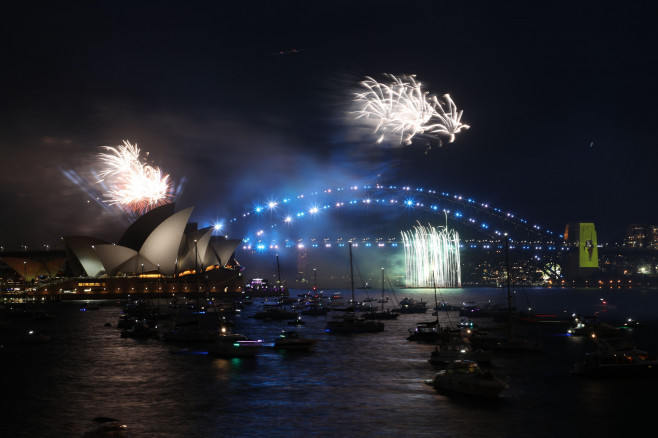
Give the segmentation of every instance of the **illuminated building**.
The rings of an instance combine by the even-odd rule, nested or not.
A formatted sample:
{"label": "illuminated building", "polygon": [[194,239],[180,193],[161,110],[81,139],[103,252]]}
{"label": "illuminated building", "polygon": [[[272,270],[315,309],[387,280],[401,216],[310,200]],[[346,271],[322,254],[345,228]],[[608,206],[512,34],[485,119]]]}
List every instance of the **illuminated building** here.
{"label": "illuminated building", "polygon": [[627,229],[624,238],[624,246],[630,248],[647,248],[658,249],[658,225],[651,226],[636,224],[632,224]]}
{"label": "illuminated building", "polygon": [[[176,212],[174,204],[168,204],[152,210],[137,219],[123,234],[116,244],[85,236],[71,236],[62,238],[65,245],[67,257],[43,261],[28,257],[2,257],[3,261],[22,277],[25,283],[32,283],[29,288],[32,292],[95,293],[167,292],[190,292],[203,290],[212,292],[239,291],[242,284],[241,269],[233,255],[242,239],[229,239],[212,235],[213,227],[198,229],[196,224],[188,222],[192,207]],[[66,262],[69,278],[57,280],[57,290],[46,280],[62,270]],[[35,277],[44,280],[35,283]]]}
{"label": "illuminated building", "polygon": [[598,243],[596,231],[594,223],[577,222],[567,224],[564,235],[564,245],[572,251],[567,258],[567,262],[564,267],[566,276],[570,278],[581,277],[586,277],[599,271]]}

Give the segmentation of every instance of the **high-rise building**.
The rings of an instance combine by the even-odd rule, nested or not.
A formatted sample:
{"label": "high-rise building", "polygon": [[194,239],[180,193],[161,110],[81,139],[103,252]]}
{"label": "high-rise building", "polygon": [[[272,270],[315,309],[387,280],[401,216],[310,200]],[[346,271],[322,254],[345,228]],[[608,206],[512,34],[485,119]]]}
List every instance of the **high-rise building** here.
{"label": "high-rise building", "polygon": [[304,282],[308,281],[306,275],[306,271],[308,267],[308,256],[306,248],[302,247],[298,247],[297,258],[297,282]]}

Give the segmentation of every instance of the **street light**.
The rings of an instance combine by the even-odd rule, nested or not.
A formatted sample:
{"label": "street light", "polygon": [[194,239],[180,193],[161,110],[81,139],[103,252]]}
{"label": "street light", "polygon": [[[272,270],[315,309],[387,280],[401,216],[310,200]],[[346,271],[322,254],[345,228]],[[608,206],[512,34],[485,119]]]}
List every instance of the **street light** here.
{"label": "street light", "polygon": [[197,285],[196,293],[198,293],[200,289],[199,281],[198,264],[198,252],[197,239],[194,239],[195,251],[195,273]]}

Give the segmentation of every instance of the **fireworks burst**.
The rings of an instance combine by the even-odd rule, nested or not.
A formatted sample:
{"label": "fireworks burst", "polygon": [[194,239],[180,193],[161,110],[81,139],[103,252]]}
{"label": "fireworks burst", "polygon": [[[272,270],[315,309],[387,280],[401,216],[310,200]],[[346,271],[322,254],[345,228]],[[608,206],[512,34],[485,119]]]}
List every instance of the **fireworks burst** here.
{"label": "fireworks burst", "polygon": [[399,78],[390,74],[385,74],[389,83],[381,83],[368,76],[361,84],[368,90],[355,94],[355,99],[361,106],[360,110],[356,111],[356,118],[372,119],[376,121],[375,133],[379,133],[378,143],[382,142],[389,133],[394,133],[399,136],[400,144],[410,144],[414,136],[423,134],[448,135],[451,143],[462,129],[469,129],[468,125],[461,123],[461,118],[463,111],[459,111],[449,95],[445,95],[447,110],[443,108],[444,103],[434,96],[428,98],[429,92],[423,91],[421,83],[416,81],[415,75],[404,75]]}
{"label": "fireworks burst", "polygon": [[143,163],[140,159],[140,151],[138,147],[124,140],[123,146],[113,147],[105,146],[106,153],[100,153],[99,158],[106,168],[99,172],[100,182],[104,182],[109,188],[104,195],[106,201],[111,205],[118,205],[122,210],[137,213],[143,213],[152,208],[169,202],[172,196],[172,183],[168,174],[164,174],[159,168]]}
{"label": "fireworks burst", "polygon": [[471,126],[461,123],[461,118],[464,110],[458,111],[456,105],[447,93],[444,97],[449,110],[447,113],[444,109],[443,106],[435,96],[432,97],[433,107],[436,111],[436,116],[441,122],[427,128],[427,131],[432,133],[448,135],[450,138],[449,142],[453,142],[457,133],[461,132],[462,129],[467,129]]}

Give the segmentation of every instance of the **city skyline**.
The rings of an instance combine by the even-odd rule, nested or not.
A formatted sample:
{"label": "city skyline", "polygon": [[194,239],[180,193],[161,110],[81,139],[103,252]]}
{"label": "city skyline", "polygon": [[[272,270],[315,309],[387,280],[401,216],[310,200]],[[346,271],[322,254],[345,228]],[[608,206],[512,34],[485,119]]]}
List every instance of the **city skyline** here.
{"label": "city skyline", "polygon": [[[536,3],[532,10],[515,1],[495,5],[412,2],[393,12],[386,2],[334,3],[320,6],[291,1],[274,7],[209,5],[169,6],[153,3],[46,4],[34,11],[16,9],[2,35],[10,48],[1,77],[8,86],[3,90],[2,121],[3,170],[0,174],[4,212],[0,221],[0,244],[9,247],[52,245],[62,235],[91,235],[115,240],[130,220],[96,199],[99,191],[91,174],[102,146],[117,146],[125,140],[135,143],[177,184],[176,201],[179,208],[196,206],[192,220],[204,225],[241,213],[255,201],[279,195],[348,184],[386,183],[428,187],[469,196],[517,213],[559,232],[570,221],[594,221],[602,237],[622,234],[631,223],[654,225],[656,185],[651,175],[655,152],[650,126],[655,115],[656,32],[649,21],[655,5],[640,5],[620,11],[598,4]],[[382,78],[384,74],[413,74],[433,96],[449,93],[463,113],[462,121],[471,126],[450,143],[442,137],[418,136],[408,145],[378,143],[352,119],[352,101],[365,77]]]}

